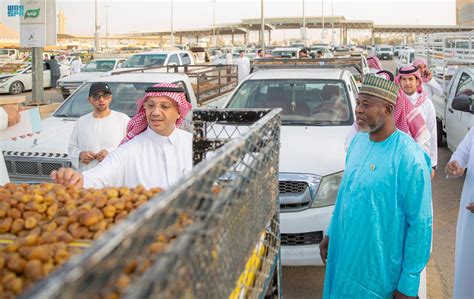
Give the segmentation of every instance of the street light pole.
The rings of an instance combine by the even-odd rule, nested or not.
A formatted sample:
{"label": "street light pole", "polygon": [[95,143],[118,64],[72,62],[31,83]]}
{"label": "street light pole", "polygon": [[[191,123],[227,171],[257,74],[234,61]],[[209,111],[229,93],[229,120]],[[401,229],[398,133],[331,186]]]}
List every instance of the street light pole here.
{"label": "street light pole", "polygon": [[264,2],[265,1],[261,0],[261,29],[260,36],[261,48],[263,52],[265,49],[264,32],[265,34],[264,15]]}
{"label": "street light pole", "polygon": [[217,46],[216,32],[215,27],[215,6],[216,0],[211,0],[213,5],[213,43],[216,48]]}
{"label": "street light pole", "polygon": [[98,20],[98,0],[95,0],[95,50],[96,52],[100,50],[99,37],[99,30],[100,28]]}
{"label": "street light pole", "polygon": [[322,28],[321,37],[322,41],[324,41],[325,33],[325,27],[324,10],[324,0],[322,0]]}
{"label": "street light pole", "polygon": [[171,0],[171,30],[170,41],[171,47],[174,47],[174,39],[173,22],[173,0]]}
{"label": "street light pole", "polygon": [[305,1],[303,0],[303,21],[302,28],[303,42],[305,46],[307,46],[306,27],[305,10]]}
{"label": "street light pole", "polygon": [[108,24],[108,10],[109,6],[107,5],[105,6],[106,12],[106,51],[110,50],[109,49],[109,41]]}
{"label": "street light pole", "polygon": [[332,0],[331,4],[332,6],[331,8],[332,12],[331,23],[332,21],[332,43],[333,47],[335,43],[335,39],[334,22],[334,0]]}

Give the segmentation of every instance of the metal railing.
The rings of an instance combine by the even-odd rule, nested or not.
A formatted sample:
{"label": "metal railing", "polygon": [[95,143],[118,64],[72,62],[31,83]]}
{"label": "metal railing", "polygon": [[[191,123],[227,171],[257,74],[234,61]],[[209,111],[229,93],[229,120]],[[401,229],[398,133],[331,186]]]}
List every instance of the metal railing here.
{"label": "metal railing", "polygon": [[269,110],[193,110],[194,136],[193,146],[195,167],[187,177],[181,180],[171,189],[159,195],[133,213],[125,220],[114,227],[82,254],[74,257],[60,269],[22,295],[21,298],[89,298],[115,296],[130,298],[222,298],[237,294],[243,294],[250,298],[262,298],[265,294],[280,295],[279,231],[278,172],[281,109]]}

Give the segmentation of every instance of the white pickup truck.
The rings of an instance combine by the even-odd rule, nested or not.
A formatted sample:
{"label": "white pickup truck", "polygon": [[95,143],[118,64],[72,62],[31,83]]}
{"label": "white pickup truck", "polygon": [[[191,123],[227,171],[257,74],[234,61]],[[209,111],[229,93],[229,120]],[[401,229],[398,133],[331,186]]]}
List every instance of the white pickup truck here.
{"label": "white pickup truck", "polygon": [[434,96],[432,100],[435,107],[438,124],[438,144],[440,144],[442,136],[445,135],[448,147],[451,151],[455,151],[458,145],[470,129],[474,127],[474,66],[469,67],[461,67],[456,70],[447,88],[443,97]]}
{"label": "white pickup truck", "polygon": [[[13,182],[37,183],[49,180],[49,174],[54,170],[64,166],[70,167],[71,163],[68,153],[69,140],[75,123],[78,118],[92,111],[92,107],[88,101],[88,93],[92,82],[105,82],[110,86],[113,95],[110,107],[113,110],[125,113],[131,117],[136,113],[136,100],[144,95],[145,89],[155,84],[163,82],[177,84],[185,89],[188,101],[195,107],[217,107],[212,103],[226,97],[236,84],[235,72],[228,76],[229,82],[227,82],[225,66],[220,68],[208,69],[202,71],[209,77],[208,82],[198,82],[201,86],[198,93],[194,92],[196,85],[186,73],[162,73],[150,71],[137,71],[96,78],[84,83],[65,100],[49,118],[42,120],[42,131],[31,138],[20,139],[16,141],[7,140],[0,143],[0,148],[3,152],[10,179]],[[219,79],[225,79],[225,86],[218,86],[219,82],[213,81],[217,72],[224,73]],[[190,116],[183,125],[185,128],[190,126]],[[195,76],[202,77],[198,73],[194,72]]]}
{"label": "white pickup truck", "polygon": [[110,75],[113,70],[120,68],[125,61],[125,58],[107,58],[105,59],[95,59],[91,61],[83,67],[80,73],[64,77],[58,80],[57,84],[62,95],[65,100],[75,89],[77,89],[83,82],[88,81],[94,78]]}
{"label": "white pickup truck", "polygon": [[344,140],[354,121],[355,102],[358,92],[356,82],[350,71],[336,68],[286,68],[282,66],[278,68],[256,71],[243,81],[224,104],[223,108],[282,108],[281,145],[279,163],[279,191],[282,265],[322,265],[318,247],[328,226],[333,210],[339,186],[344,170],[345,157]]}

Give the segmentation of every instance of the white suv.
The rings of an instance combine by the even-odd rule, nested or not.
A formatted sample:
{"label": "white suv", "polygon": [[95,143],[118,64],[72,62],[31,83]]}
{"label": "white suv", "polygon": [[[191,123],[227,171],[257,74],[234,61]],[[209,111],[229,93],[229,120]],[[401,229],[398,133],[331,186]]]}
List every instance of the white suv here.
{"label": "white suv", "polygon": [[135,54],[131,56],[122,64],[121,68],[111,73],[115,73],[118,71],[128,70],[141,68],[156,67],[172,65],[195,65],[193,54],[187,51],[180,50],[160,51],[154,51]]}
{"label": "white suv", "polygon": [[282,265],[322,265],[318,246],[324,235],[330,220],[344,169],[345,157],[344,140],[354,121],[355,102],[358,92],[356,83],[350,71],[339,69],[287,69],[262,70],[253,73],[240,84],[224,105],[225,108],[282,108],[281,145],[279,167],[279,186],[280,218]]}

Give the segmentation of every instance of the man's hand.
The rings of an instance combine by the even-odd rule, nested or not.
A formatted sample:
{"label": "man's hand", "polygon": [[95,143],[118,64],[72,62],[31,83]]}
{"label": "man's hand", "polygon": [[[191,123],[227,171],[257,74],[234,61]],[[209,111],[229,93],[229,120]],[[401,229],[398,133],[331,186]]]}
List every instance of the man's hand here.
{"label": "man's hand", "polygon": [[78,188],[82,188],[84,183],[84,179],[82,174],[73,170],[72,168],[60,168],[60,169],[56,171],[52,171],[50,176],[56,183],[67,186],[74,186]]}
{"label": "man's hand", "polygon": [[423,76],[429,80],[433,79],[432,78],[432,73],[429,69],[425,69],[427,70],[425,71]]}
{"label": "man's hand", "polygon": [[8,116],[8,125],[6,126],[10,127],[20,122],[21,116],[19,112],[20,111],[18,107],[14,105],[5,105],[1,107],[6,111],[6,112]]}
{"label": "man's hand", "polygon": [[472,213],[474,213],[474,202],[470,202],[466,207],[466,209],[467,209]]}
{"label": "man's hand", "polygon": [[82,163],[86,165],[88,165],[92,160],[96,159],[96,154],[94,152],[90,151],[82,151],[80,154],[79,158]]}
{"label": "man's hand", "polygon": [[406,299],[411,298],[415,299],[418,297],[414,296],[407,296],[397,290],[393,293],[393,299]]}
{"label": "man's hand", "polygon": [[460,166],[458,162],[459,161],[453,160],[446,165],[445,171],[449,176],[454,177],[459,177],[463,175],[465,169]]}
{"label": "man's hand", "polygon": [[321,258],[325,266],[326,264],[326,263],[328,252],[329,237],[328,236],[324,236],[323,240],[321,241],[319,245],[320,253]]}
{"label": "man's hand", "polygon": [[100,162],[102,162],[103,158],[104,160],[107,155],[108,155],[108,151],[104,149],[99,152],[95,154],[95,158]]}

